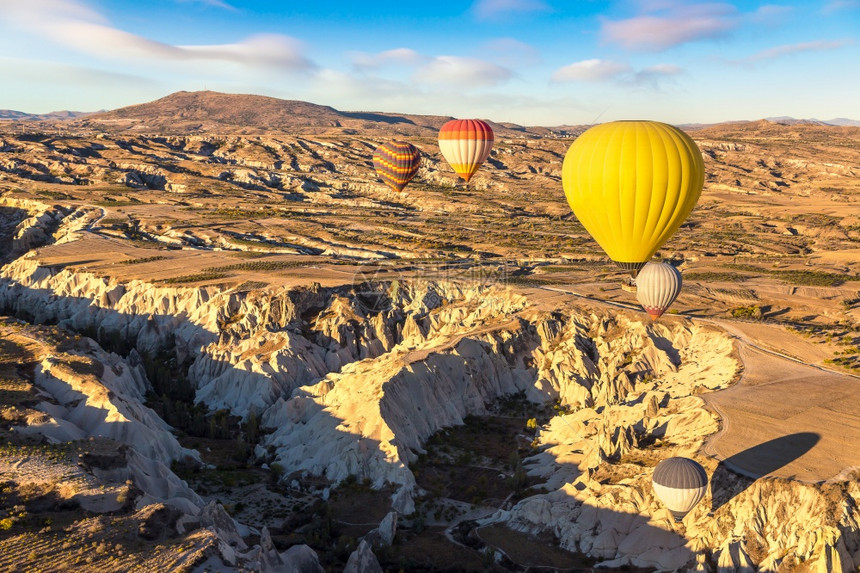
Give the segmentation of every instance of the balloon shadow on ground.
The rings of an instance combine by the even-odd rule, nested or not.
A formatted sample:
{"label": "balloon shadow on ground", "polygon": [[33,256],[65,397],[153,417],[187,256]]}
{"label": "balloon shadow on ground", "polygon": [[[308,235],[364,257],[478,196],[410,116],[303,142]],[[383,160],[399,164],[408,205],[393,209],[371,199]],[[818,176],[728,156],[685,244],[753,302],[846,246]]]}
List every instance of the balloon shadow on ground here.
{"label": "balloon shadow on ground", "polygon": [[[811,432],[800,432],[773,439],[742,451],[721,461],[711,477],[710,484],[712,499],[711,510],[715,511],[751,486],[757,479],[765,476],[789,464],[811,450],[820,440],[820,434]],[[743,476],[739,481],[738,475]]]}

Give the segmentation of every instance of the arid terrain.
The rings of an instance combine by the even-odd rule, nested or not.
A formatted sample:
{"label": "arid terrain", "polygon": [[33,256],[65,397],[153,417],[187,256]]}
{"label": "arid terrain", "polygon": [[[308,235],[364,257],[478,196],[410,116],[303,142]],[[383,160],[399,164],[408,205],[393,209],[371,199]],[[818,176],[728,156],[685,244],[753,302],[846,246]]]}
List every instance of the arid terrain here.
{"label": "arid terrain", "polygon": [[[621,286],[623,277],[573,216],[562,192],[561,167],[569,143],[588,126],[534,128],[496,123],[494,152],[466,188],[437,151],[436,132],[450,118],[341,111],[313,104],[206,92],[182,92],[148,104],[74,118],[0,120],[0,480],[0,571],[243,571],[523,571],[530,567],[654,571],[856,571],[860,564],[860,329],[860,127],[761,121],[688,128],[705,157],[706,182],[698,207],[658,255],[683,271],[684,290],[667,315],[654,324]],[[652,467],[670,455],[696,458],[712,479],[705,499],[678,525],[649,487]],[[394,138],[408,139],[424,153],[416,178],[398,196],[377,180],[371,161],[375,146]]]}

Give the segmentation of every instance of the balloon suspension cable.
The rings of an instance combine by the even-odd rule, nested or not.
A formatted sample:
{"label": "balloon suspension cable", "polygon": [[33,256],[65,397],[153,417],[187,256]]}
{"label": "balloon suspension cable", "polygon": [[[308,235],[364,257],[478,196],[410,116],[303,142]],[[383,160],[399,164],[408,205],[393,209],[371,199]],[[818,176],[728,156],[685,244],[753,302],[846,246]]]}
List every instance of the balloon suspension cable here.
{"label": "balloon suspension cable", "polygon": [[614,261],[619,268],[625,272],[629,273],[630,277],[634,280],[636,279],[641,269],[645,266],[646,262],[624,262]]}

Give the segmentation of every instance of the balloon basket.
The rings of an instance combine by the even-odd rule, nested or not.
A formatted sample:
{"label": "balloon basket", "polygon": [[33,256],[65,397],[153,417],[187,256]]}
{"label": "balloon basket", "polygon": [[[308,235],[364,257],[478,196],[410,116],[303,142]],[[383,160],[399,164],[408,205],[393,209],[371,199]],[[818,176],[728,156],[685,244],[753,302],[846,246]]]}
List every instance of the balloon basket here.
{"label": "balloon basket", "polygon": [[630,293],[637,293],[637,287],[635,281],[632,279],[628,278],[621,283],[621,287],[623,291]]}

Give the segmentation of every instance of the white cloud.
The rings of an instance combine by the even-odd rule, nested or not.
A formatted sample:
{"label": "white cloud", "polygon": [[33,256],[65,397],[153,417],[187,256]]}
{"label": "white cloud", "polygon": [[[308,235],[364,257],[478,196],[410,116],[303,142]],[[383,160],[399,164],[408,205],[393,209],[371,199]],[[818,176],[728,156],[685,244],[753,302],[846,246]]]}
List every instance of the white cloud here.
{"label": "white cloud", "polygon": [[488,62],[473,58],[453,56],[437,56],[417,70],[413,76],[414,81],[425,84],[440,84],[457,85],[466,88],[483,87],[501,84],[514,76],[510,69]]}
{"label": "white cloud", "polygon": [[549,6],[542,0],[479,0],[473,5],[472,10],[476,17],[481,20],[491,19],[506,16],[512,13],[524,13],[550,10]]}
{"label": "white cloud", "polygon": [[779,46],[764,50],[734,63],[751,63],[760,61],[773,59],[792,54],[804,52],[811,52],[837,49],[850,44],[851,42],[846,40],[830,41],[820,41],[813,41]]}
{"label": "white cloud", "polygon": [[407,48],[398,48],[373,54],[361,52],[352,52],[348,54],[354,66],[360,69],[374,69],[391,64],[413,66],[427,59],[415,51]]}
{"label": "white cloud", "polygon": [[625,74],[629,74],[632,70],[628,64],[606,60],[594,59],[589,59],[567,65],[555,71],[551,77],[551,81],[556,82],[565,82],[580,81],[595,82],[616,79]]}
{"label": "white cloud", "polygon": [[685,43],[724,36],[737,27],[739,22],[736,9],[732,5],[719,3],[693,4],[675,4],[662,2],[652,7],[658,8],[657,12],[645,14],[622,20],[604,20],[601,31],[604,40],[609,43],[616,44],[626,49],[637,51],[661,51]]}
{"label": "white cloud", "polygon": [[270,34],[253,36],[239,42],[230,44],[177,46],[160,42],[113,27],[101,15],[82,3],[71,0],[35,0],[22,2],[3,0],[5,18],[18,26],[69,48],[104,59],[138,60],[185,61],[196,60],[237,63],[242,65],[275,68],[281,71],[299,71],[313,69],[316,65],[304,56],[301,43],[296,39],[283,35]]}

